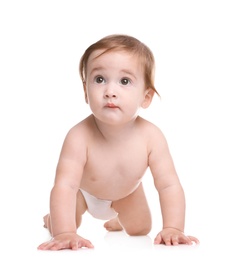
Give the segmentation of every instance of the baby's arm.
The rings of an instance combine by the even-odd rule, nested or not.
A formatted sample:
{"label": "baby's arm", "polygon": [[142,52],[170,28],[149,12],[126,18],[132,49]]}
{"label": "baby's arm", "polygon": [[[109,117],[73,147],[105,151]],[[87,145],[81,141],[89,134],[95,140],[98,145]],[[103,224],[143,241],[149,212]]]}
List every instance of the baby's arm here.
{"label": "baby's arm", "polygon": [[163,221],[163,228],[161,232],[156,236],[155,240],[155,244],[177,245],[178,244],[192,244],[192,242],[200,242],[194,237],[184,235],[185,215],[185,198],[183,189],[181,185],[175,169],[173,161],[171,156],[169,150],[166,140],[163,134],[162,134],[158,128],[156,132],[153,136],[153,142],[151,142],[151,152],[149,158],[149,163],[152,174],[154,179],[154,183],[157,190],[159,194],[161,209]]}
{"label": "baby's arm", "polygon": [[76,128],[73,128],[68,134],[63,145],[57,168],[54,186],[52,189],[50,197],[50,214],[51,226],[50,230],[52,236],[51,240],[40,245],[37,249],[48,250],[58,250],[67,248],[70,249],[77,249],[81,247],[93,247],[91,242],[77,235],[76,218],[76,202],[77,194],[82,176],[83,170],[86,160],[86,149],[83,138],[81,141]]}

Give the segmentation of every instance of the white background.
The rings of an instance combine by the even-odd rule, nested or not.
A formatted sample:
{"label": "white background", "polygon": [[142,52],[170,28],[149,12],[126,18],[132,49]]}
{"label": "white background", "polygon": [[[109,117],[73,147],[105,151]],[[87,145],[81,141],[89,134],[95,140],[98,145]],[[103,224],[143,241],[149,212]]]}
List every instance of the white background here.
{"label": "white background", "polygon": [[[237,100],[238,76],[238,21],[236,1],[227,0],[173,1],[140,0],[136,1],[125,0],[115,1],[98,0],[73,1],[47,0],[0,1],[0,175],[0,205],[1,209],[0,222],[0,259],[7,259],[30,257],[34,259],[79,258],[89,259],[100,258],[109,259],[141,256],[156,259],[161,257],[183,259],[200,259],[231,256],[235,260],[238,256],[236,248],[238,228],[237,221],[237,182],[238,126],[237,122],[238,106]],[[150,47],[156,58],[156,86],[162,98],[155,97],[150,108],[141,111],[141,115],[159,126],[167,138],[175,164],[186,194],[187,204],[186,233],[196,236],[202,241],[200,245],[191,247],[181,246],[174,248],[162,246],[153,246],[153,239],[162,226],[158,200],[149,171],[144,180],[153,217],[153,230],[149,236],[136,239],[128,237],[124,234],[107,234],[102,227],[102,223],[86,214],[81,229],[82,235],[91,240],[95,246],[94,250],[43,252],[36,250],[37,246],[49,238],[47,231],[43,228],[42,216],[48,212],[49,193],[54,180],[55,169],[63,140],[68,130],[91,112],[85,102],[78,71],[79,60],[85,49],[92,43],[109,34],[115,33],[129,34],[138,38]]]}

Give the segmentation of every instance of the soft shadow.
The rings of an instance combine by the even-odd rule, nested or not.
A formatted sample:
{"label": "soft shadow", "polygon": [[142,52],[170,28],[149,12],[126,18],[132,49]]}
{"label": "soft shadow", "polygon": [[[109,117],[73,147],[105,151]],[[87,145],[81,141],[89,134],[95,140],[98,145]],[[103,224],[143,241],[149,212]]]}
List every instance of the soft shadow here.
{"label": "soft shadow", "polygon": [[130,248],[142,249],[140,248],[146,249],[154,247],[151,239],[149,236],[131,236],[127,235],[124,231],[117,231],[115,232],[107,232],[104,238],[105,242],[111,247]]}

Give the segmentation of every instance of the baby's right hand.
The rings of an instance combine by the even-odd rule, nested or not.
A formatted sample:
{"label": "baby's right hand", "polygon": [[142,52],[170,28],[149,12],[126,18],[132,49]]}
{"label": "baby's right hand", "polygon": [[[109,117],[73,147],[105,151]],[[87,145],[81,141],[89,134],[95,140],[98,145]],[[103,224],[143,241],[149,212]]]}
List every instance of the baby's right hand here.
{"label": "baby's right hand", "polygon": [[43,243],[40,245],[38,247],[39,250],[54,250],[69,249],[76,250],[83,247],[92,248],[94,247],[90,241],[83,238],[75,233],[63,233],[58,235],[57,235],[50,240],[50,241]]}

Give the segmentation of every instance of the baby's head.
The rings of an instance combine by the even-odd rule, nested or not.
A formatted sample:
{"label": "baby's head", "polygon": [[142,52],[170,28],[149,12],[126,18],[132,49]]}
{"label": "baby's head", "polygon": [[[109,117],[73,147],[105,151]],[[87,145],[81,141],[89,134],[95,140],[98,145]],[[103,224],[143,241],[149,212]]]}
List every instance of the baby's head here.
{"label": "baby's head", "polygon": [[105,50],[99,55],[101,55],[107,52],[116,51],[125,51],[135,55],[139,58],[144,69],[144,79],[146,88],[149,88],[159,95],[154,85],[155,62],[153,54],[149,48],[146,45],[135,38],[127,35],[120,35],[116,34],[114,35],[110,35],[105,37],[88,47],[81,58],[80,63],[80,74],[83,84],[85,83],[87,74],[87,65],[89,57],[94,51],[101,50]]}

